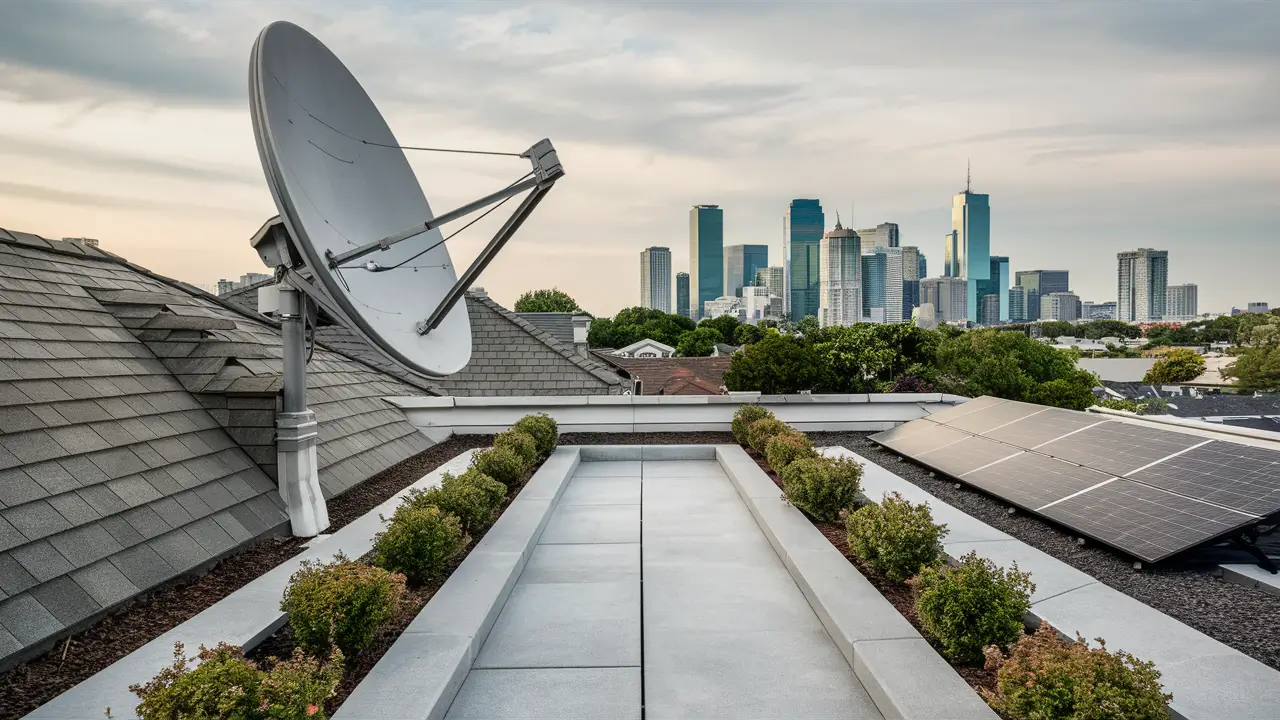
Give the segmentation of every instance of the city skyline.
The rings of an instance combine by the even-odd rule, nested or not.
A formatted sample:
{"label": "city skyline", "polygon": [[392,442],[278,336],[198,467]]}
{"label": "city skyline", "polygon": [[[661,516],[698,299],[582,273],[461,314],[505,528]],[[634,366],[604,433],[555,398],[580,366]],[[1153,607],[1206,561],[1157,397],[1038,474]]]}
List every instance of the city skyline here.
{"label": "city skyline", "polygon": [[[508,306],[539,277],[571,294],[595,314],[612,314],[639,295],[634,255],[649,245],[681,246],[684,207],[713,201],[725,209],[727,244],[765,244],[780,258],[779,215],[792,197],[816,197],[855,229],[890,220],[899,224],[902,244],[920,247],[941,268],[940,240],[948,227],[946,202],[972,157],[975,186],[999,199],[991,243],[1019,269],[1046,267],[1071,270],[1079,296],[1099,302],[1115,299],[1110,257],[1132,247],[1166,248],[1175,259],[1171,281],[1198,283],[1200,310],[1222,312],[1270,297],[1269,269],[1280,264],[1280,212],[1271,189],[1280,184],[1280,143],[1273,132],[1280,65],[1274,46],[1280,23],[1274,4],[1141,4],[932,4],[753,4],[747,8],[693,3],[622,6],[391,3],[365,8],[302,0],[271,12],[319,30],[359,76],[403,142],[520,152],[541,136],[555,138],[567,177],[479,281]],[[245,78],[248,48],[261,25],[261,9],[235,4],[27,3],[12,6],[0,26],[0,165],[2,224],[52,237],[96,237],[109,250],[163,274],[201,285],[261,268],[247,240],[275,210],[261,173],[248,117]],[[503,186],[524,169],[514,160],[411,153],[414,170],[438,212]],[[486,242],[502,211],[449,242],[456,265],[465,265]],[[822,49],[847,39],[848,27],[860,27],[857,55],[833,57]],[[958,63],[952,41],[961,35],[972,49]],[[689,269],[678,252],[673,271]]]}

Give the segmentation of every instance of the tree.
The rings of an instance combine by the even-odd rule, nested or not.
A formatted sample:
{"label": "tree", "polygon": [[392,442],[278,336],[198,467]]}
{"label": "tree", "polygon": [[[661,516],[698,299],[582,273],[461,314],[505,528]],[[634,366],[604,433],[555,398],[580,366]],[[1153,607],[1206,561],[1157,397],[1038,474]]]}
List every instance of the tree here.
{"label": "tree", "polygon": [[[941,341],[936,354],[937,385],[943,390],[973,397],[989,395],[1012,400],[1033,402],[1077,409],[1088,407],[1093,401],[1092,390],[1099,382],[1093,374],[1077,368],[1073,355],[1019,334],[986,329],[970,331]],[[1046,388],[1041,385],[1054,383]]]}
{"label": "tree", "polygon": [[1143,378],[1143,383],[1155,385],[1187,382],[1194,379],[1205,372],[1205,360],[1195,351],[1184,348],[1174,348],[1168,352],[1166,356],[1156,361]]}
{"label": "tree", "polygon": [[734,355],[725,378],[726,388],[732,391],[758,391],[765,394],[786,394],[815,389],[822,384],[825,371],[812,346],[791,335],[782,335],[774,329],[768,329],[762,338]]}
{"label": "tree", "polygon": [[699,323],[698,327],[710,327],[720,332],[722,338],[718,342],[732,345],[735,341],[735,331],[740,325],[736,315],[723,315],[713,318],[704,319]]}
{"label": "tree", "polygon": [[1236,385],[1241,389],[1247,391],[1280,391],[1280,345],[1245,348],[1232,364],[1222,370],[1222,375],[1236,379]]}
{"label": "tree", "polygon": [[1117,337],[1125,339],[1135,339],[1141,336],[1141,328],[1118,320],[1106,319],[1100,319],[1082,323],[1076,327],[1081,337],[1096,340],[1106,337]]}
{"label": "tree", "polygon": [[763,337],[765,331],[760,326],[752,324],[741,324],[734,330],[734,344],[745,346],[758,341]]}
{"label": "tree", "polygon": [[809,336],[819,331],[820,327],[818,320],[814,315],[805,316],[796,324],[795,329],[800,335]]}
{"label": "tree", "polygon": [[524,292],[514,304],[514,310],[519,313],[532,312],[581,312],[581,308],[572,297],[556,288]]}
{"label": "tree", "polygon": [[820,389],[824,392],[843,393],[881,392],[890,388],[899,377],[906,373],[927,379],[933,375],[932,364],[941,336],[936,332],[919,328],[914,323],[896,324],[859,323],[851,326],[823,328],[815,342],[815,352],[829,372],[825,376],[827,384]]}
{"label": "tree", "polygon": [[1053,320],[1040,323],[1041,333],[1043,337],[1047,337],[1054,338],[1062,336],[1067,336],[1071,337],[1076,336],[1078,329],[1074,324],[1065,321]]}
{"label": "tree", "polygon": [[709,326],[699,326],[693,330],[684,333],[680,338],[676,346],[676,355],[690,357],[709,357],[714,350],[717,343],[721,343],[723,339],[719,330]]}
{"label": "tree", "polygon": [[665,313],[659,310],[636,306],[624,309],[612,318],[597,319],[592,322],[588,335],[588,344],[592,347],[622,348],[644,339],[649,339],[675,347],[683,334],[693,330],[696,326],[692,320],[683,316]]}

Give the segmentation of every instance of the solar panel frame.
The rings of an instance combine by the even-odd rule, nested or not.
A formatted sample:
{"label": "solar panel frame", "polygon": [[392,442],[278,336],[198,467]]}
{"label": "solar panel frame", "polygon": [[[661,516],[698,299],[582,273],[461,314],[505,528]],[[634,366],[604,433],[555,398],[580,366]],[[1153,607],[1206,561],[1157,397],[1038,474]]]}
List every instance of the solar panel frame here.
{"label": "solar panel frame", "polygon": [[926,419],[939,424],[946,424],[955,419],[978,411],[990,406],[1014,402],[990,396],[981,396],[981,397],[969,400],[961,404],[932,413]]}
{"label": "solar panel frame", "polygon": [[980,435],[986,432],[1015,423],[1042,412],[1049,408],[1016,402],[1007,402],[985,407],[975,412],[956,417],[945,423],[949,427]]}
{"label": "solar panel frame", "polygon": [[899,426],[876,436],[881,444],[905,455],[914,456],[933,451],[972,436],[971,435],[931,422],[926,418]]}

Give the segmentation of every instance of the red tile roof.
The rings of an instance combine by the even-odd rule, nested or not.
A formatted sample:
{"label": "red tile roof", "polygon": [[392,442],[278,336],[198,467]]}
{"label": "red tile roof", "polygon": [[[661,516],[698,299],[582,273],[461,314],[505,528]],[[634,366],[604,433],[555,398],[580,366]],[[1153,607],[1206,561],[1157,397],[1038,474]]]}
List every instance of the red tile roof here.
{"label": "red tile roof", "polygon": [[731,357],[696,357],[634,358],[620,357],[597,351],[596,357],[624,371],[640,383],[640,395],[716,395],[723,394],[724,375],[730,366]]}

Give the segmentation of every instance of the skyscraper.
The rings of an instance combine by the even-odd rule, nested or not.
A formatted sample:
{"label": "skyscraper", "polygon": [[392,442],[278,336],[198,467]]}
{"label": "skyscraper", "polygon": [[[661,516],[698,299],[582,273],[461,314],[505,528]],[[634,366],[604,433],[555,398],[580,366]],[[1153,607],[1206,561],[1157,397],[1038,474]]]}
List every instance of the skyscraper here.
{"label": "skyscraper", "polygon": [[899,247],[900,243],[899,226],[895,223],[886,222],[880,224],[873,228],[858,230],[857,233],[861,239],[862,252],[871,252],[874,247]]}
{"label": "skyscraper", "polygon": [[921,273],[923,262],[923,257],[916,246],[906,246],[901,248],[902,253],[903,281],[902,295],[903,301],[903,320],[905,321],[911,318],[913,309],[920,305],[919,290],[919,280],[923,277]]}
{"label": "skyscraper", "polygon": [[960,278],[948,277],[926,278],[921,281],[921,307],[927,304],[933,307],[935,320],[940,323],[963,321],[967,319],[967,283]]}
{"label": "skyscraper", "polygon": [[783,267],[779,266],[769,266],[771,267],[759,268],[756,273],[753,285],[767,287],[771,295],[783,300],[787,294],[785,283],[785,272]]}
{"label": "skyscraper", "polygon": [[687,317],[691,317],[690,310],[690,274],[682,272],[676,275],[676,313]]}
{"label": "skyscraper", "polygon": [[643,307],[660,310],[667,313],[671,313],[671,255],[668,247],[651,247],[641,251],[641,298],[640,303]]}
{"label": "skyscraper", "polygon": [[1168,319],[1190,319],[1198,316],[1198,286],[1192,283],[1177,285],[1168,285],[1166,293],[1166,313],[1164,317]]}
{"label": "skyscraper", "polygon": [[1028,270],[1015,273],[1015,284],[1025,289],[1026,297],[1026,321],[1034,321],[1040,319],[1040,298],[1044,295],[1056,292],[1069,292],[1069,272],[1064,270]]}
{"label": "skyscraper", "polygon": [[820,243],[820,285],[818,318],[821,327],[852,325],[862,320],[861,259],[860,236],[851,229],[843,228],[838,219],[835,228],[824,235]]}
{"label": "skyscraper", "polygon": [[825,226],[825,221],[820,202],[815,199],[794,199],[790,204],[784,223],[785,261],[789,299],[787,304],[789,317],[793,322],[798,322],[806,316],[818,314],[819,286],[819,248]]}
{"label": "skyscraper", "polygon": [[985,294],[981,296],[980,302],[979,323],[986,326],[992,326],[1000,324],[1000,298],[998,294]]}
{"label": "skyscraper", "polygon": [[980,324],[996,324],[1009,321],[1009,305],[1008,290],[1010,278],[1009,273],[1009,258],[1004,256],[991,256],[989,262],[988,280],[977,281],[977,294],[980,305],[980,311],[985,311],[987,306],[982,299],[988,296],[993,296],[997,298],[994,322],[984,322]]}
{"label": "skyscraper", "polygon": [[[884,307],[884,322],[891,323],[899,323],[904,321],[903,307],[904,267],[903,253],[900,247],[877,247],[873,248],[876,254],[885,256]],[[909,310],[904,316],[909,319],[910,315]]]}
{"label": "skyscraper", "polygon": [[[958,231],[954,230],[944,236],[944,265],[942,277],[960,277],[959,260],[960,255],[959,242],[959,235]],[[927,274],[922,273],[922,277],[927,277]]]}
{"label": "skyscraper", "polygon": [[966,190],[953,196],[952,225],[955,247],[953,251],[958,267],[958,277],[967,281],[967,301],[968,319],[972,322],[977,322],[980,308],[978,304],[980,281],[990,280],[990,216],[989,195],[971,192],[971,186],[967,181]]}
{"label": "skyscraper", "polygon": [[1027,321],[1027,293],[1025,288],[1016,285],[1008,289],[1009,305],[1009,321],[1017,323]]}
{"label": "skyscraper", "polygon": [[1118,298],[1117,319],[1126,322],[1141,322],[1161,319],[1165,315],[1168,266],[1168,252],[1154,249],[1140,249],[1118,253]]}
{"label": "skyscraper", "polygon": [[1041,306],[1040,315],[1042,320],[1049,321],[1064,321],[1071,322],[1079,319],[1080,300],[1074,293],[1066,292],[1053,292],[1055,293],[1042,294],[1040,298]]}
{"label": "skyscraper", "polygon": [[880,323],[885,322],[885,305],[886,273],[888,256],[883,253],[872,252],[861,255],[861,274],[862,308],[863,320]]}
{"label": "skyscraper", "polygon": [[690,281],[691,319],[702,320],[704,303],[724,296],[723,210],[717,205],[695,205],[690,212]]}
{"label": "skyscraper", "polygon": [[753,285],[757,270],[768,266],[768,245],[736,245],[725,248],[725,275],[724,286],[726,295],[742,296],[742,287]]}
{"label": "skyscraper", "polygon": [[923,279],[928,277],[927,268],[927,259],[924,253],[919,253],[919,265],[918,278]]}

